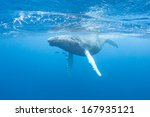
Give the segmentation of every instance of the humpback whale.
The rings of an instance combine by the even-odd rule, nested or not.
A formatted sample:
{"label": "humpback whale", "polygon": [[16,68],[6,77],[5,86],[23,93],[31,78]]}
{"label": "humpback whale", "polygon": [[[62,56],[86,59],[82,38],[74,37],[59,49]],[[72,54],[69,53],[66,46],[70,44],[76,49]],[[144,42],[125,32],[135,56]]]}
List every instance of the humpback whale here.
{"label": "humpback whale", "polygon": [[102,75],[97,66],[93,57],[91,56],[97,54],[102,48],[105,43],[108,43],[118,48],[118,45],[113,41],[109,39],[101,39],[99,35],[100,34],[86,34],[88,33],[81,35],[74,35],[70,34],[66,35],[66,34],[53,37],[50,37],[48,40],[49,45],[51,46],[55,46],[64,50],[68,52],[68,64],[69,70],[73,63],[73,55],[84,56],[86,56],[93,69],[97,74],[100,78]]}

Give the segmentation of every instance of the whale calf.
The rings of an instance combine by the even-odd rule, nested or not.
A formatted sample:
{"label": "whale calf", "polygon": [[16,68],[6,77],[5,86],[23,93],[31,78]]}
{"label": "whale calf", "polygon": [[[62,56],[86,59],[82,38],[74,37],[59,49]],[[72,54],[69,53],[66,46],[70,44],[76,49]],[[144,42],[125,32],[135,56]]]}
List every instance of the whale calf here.
{"label": "whale calf", "polygon": [[92,55],[97,54],[102,48],[105,43],[108,43],[118,48],[117,44],[113,41],[109,39],[101,39],[99,35],[97,34],[91,34],[75,35],[67,35],[63,34],[65,35],[54,36],[56,37],[50,37],[48,40],[49,45],[51,46],[55,46],[64,50],[68,52],[68,67],[71,67],[73,63],[73,55],[84,56],[86,56],[93,69],[97,74],[100,78],[102,75],[97,66]]}

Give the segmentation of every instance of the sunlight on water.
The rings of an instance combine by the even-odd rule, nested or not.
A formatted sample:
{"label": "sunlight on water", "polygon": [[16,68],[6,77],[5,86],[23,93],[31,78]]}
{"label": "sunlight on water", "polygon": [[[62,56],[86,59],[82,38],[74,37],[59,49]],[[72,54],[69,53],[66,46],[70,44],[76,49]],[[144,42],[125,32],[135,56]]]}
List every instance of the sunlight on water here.
{"label": "sunlight on water", "polygon": [[[33,32],[52,33],[54,32],[59,34],[60,32],[85,31],[89,31],[102,33],[102,35],[107,37],[109,34],[117,36],[121,36],[119,35],[125,36],[127,35],[132,37],[137,36],[141,38],[148,38],[150,34],[150,30],[149,26],[150,22],[150,17],[147,11],[143,12],[142,14],[137,12],[133,14],[131,11],[131,14],[128,10],[133,8],[126,7],[128,8],[123,9],[122,14],[120,14],[115,11],[112,10],[116,8],[111,8],[110,3],[103,2],[99,5],[91,6],[89,7],[85,10],[78,13],[73,13],[59,12],[35,10],[23,11],[16,10],[13,12],[7,11],[10,12],[12,17],[7,21],[7,20],[1,18],[0,23],[1,33],[2,31],[1,36],[13,35],[11,36],[17,35],[21,33]],[[122,3],[118,3],[119,8],[121,8]],[[1,11],[1,16],[3,16],[5,12]],[[61,1],[57,2],[54,4],[60,4]],[[149,6],[149,2],[144,5]],[[139,9],[138,7],[134,9]],[[137,3],[136,2],[135,7]]]}

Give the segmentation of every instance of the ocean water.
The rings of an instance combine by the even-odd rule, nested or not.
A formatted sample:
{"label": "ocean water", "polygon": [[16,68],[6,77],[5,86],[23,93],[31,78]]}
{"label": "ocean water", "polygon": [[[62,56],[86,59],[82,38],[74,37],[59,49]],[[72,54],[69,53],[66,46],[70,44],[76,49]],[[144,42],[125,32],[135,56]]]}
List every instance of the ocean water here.
{"label": "ocean water", "polygon": [[[27,0],[23,1],[17,0],[0,0],[0,99],[44,99],[48,100],[51,99],[76,100],[80,99],[91,100],[99,99],[114,100],[130,99],[132,100],[143,99],[145,100],[150,99],[150,0]],[[106,43],[103,47],[102,50],[97,54],[93,56],[98,67],[102,73],[102,77],[98,77],[89,64],[86,57],[74,56],[73,66],[71,76],[68,76],[67,69],[67,62],[65,54],[64,56],[64,51],[56,47],[50,47],[47,41],[49,37],[57,36],[58,35],[76,33],[80,35],[83,31],[85,32],[98,33],[102,39],[109,39],[114,41],[118,45],[118,49]]]}

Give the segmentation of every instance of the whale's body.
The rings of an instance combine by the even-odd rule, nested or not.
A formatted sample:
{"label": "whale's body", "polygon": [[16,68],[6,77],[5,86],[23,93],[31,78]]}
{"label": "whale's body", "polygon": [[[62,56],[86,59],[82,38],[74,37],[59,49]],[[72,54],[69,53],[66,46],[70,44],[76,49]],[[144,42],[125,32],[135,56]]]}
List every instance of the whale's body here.
{"label": "whale's body", "polygon": [[[100,39],[98,34],[87,34],[89,35],[85,34],[87,35],[62,35],[49,38],[48,41],[50,46],[55,46],[60,48],[68,52],[69,52],[68,58],[68,62],[70,61],[74,61],[72,60],[73,58],[73,54],[81,56],[86,56],[88,58],[89,62],[98,75],[99,76],[101,76],[101,74],[97,67],[97,66],[92,56],[92,55],[96,54],[102,49],[103,45],[107,42],[111,44],[112,45],[117,47],[117,45],[112,41],[108,39]],[[68,64],[69,66],[69,63]]]}

